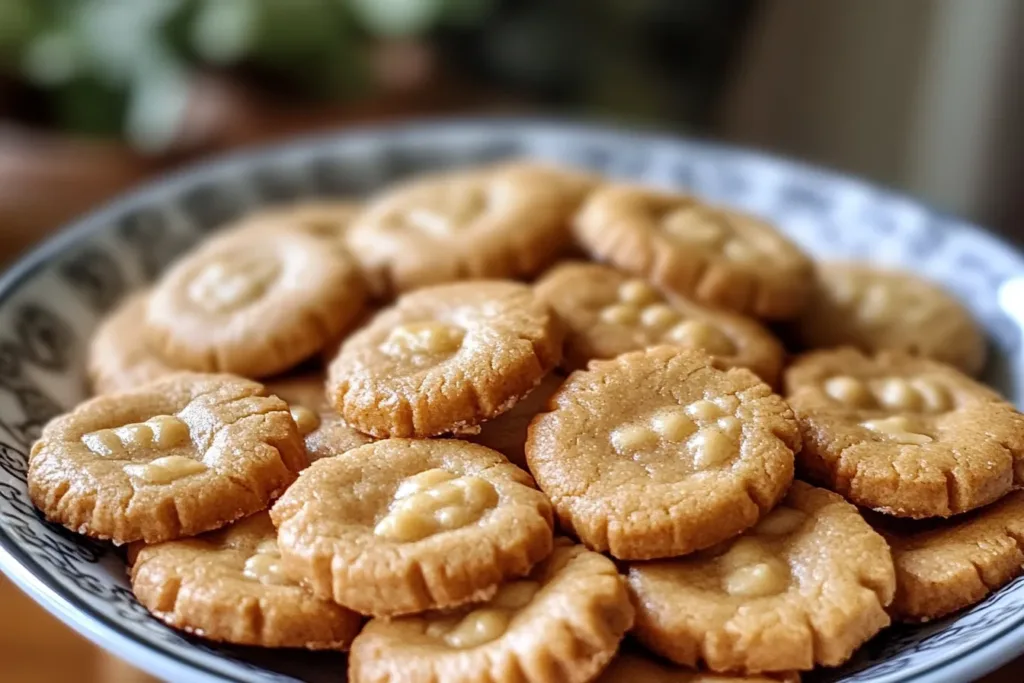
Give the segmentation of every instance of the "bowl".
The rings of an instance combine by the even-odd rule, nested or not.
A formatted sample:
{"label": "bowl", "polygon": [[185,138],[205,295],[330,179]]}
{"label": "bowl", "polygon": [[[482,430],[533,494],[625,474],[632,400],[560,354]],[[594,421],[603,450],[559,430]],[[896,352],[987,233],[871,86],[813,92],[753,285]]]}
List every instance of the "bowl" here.
{"label": "bowl", "polygon": [[[88,340],[97,323],[123,296],[152,280],[179,254],[229,220],[259,207],[313,196],[358,196],[412,174],[524,155],[583,167],[617,178],[687,191],[767,217],[814,256],[867,259],[904,268],[938,281],[957,295],[986,329],[992,346],[985,379],[1019,406],[1024,405],[1024,360],[1021,356],[1021,327],[1024,323],[1024,255],[982,229],[936,211],[915,200],[842,175],[744,150],[660,135],[544,121],[493,119],[425,122],[353,130],[226,157],[159,180],[82,219],[22,259],[0,279],[0,569],[42,606],[87,638],[154,675],[173,681],[337,681],[344,678],[344,655],[217,646],[169,629],[148,615],[129,591],[122,552],[47,523],[30,503],[26,490],[27,452],[44,423],[87,397],[84,361]],[[871,641],[845,667],[806,676],[804,680],[873,683],[969,681],[1024,652],[1024,580],[1020,578],[969,610],[923,626],[890,628]]]}

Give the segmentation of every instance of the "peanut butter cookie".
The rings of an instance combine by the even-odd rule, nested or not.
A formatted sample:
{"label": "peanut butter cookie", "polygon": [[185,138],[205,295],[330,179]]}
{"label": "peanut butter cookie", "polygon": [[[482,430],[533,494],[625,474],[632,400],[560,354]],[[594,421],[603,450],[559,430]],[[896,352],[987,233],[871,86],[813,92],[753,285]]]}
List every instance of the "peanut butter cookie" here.
{"label": "peanut butter cookie", "polygon": [[750,371],[743,369],[717,370],[706,353],[673,347],[656,347],[605,361],[592,361],[589,370],[574,372],[550,401],[550,411],[537,416],[530,425],[526,448],[528,464],[542,490],[550,496],[562,526],[593,550],[606,551],[618,559],[646,559],[677,556],[721,542],[751,526],[783,497],[793,478],[794,452],[800,449],[798,428],[790,408]]}
{"label": "peanut butter cookie", "polygon": [[549,265],[570,242],[569,219],[594,179],[579,173],[533,164],[519,162],[425,176],[389,189],[370,202],[348,230],[348,245],[361,263],[375,293],[381,297],[425,286],[463,279],[529,277]]}
{"label": "peanut butter cookie", "polygon": [[590,359],[609,359],[624,353],[662,344],[703,349],[722,367],[747,367],[769,384],[774,386],[781,368],[783,350],[778,341],[764,328],[752,320],[720,310],[713,310],[676,296],[666,297],[644,281],[630,277],[609,267],[593,264],[569,263],[555,268],[536,284],[535,289],[560,316],[568,328],[566,344],[566,365],[573,369],[583,368]]}
{"label": "peanut butter cookie", "polygon": [[691,196],[667,193],[630,185],[607,185],[591,194],[574,221],[576,236],[591,255],[625,271],[648,280],[660,288],[683,295],[703,303],[773,320],[793,318],[801,312],[810,290],[813,270],[811,262],[797,247],[762,220],[736,211],[707,205]]}
{"label": "peanut butter cookie", "polygon": [[144,329],[149,343],[170,362],[195,370],[230,372],[253,377],[269,376],[288,369],[336,339],[356,321],[364,305],[364,287],[355,265],[340,245],[329,245],[318,237],[293,230],[260,228],[232,231],[205,244],[175,264],[154,287],[148,301]]}
{"label": "peanut butter cookie", "polygon": [[911,274],[877,268],[862,263],[828,263],[819,266],[816,284],[810,302],[796,326],[800,340],[810,348],[854,346],[870,353],[888,349],[899,350],[948,363],[976,376],[981,370],[986,358],[986,341],[981,329],[964,306],[939,286]]}
{"label": "peanut butter cookie", "polygon": [[734,674],[718,674],[681,667],[658,659],[642,651],[638,648],[625,646],[598,679],[594,683],[799,683],[799,673],[780,674],[770,676]]}
{"label": "peanut butter cookie", "polygon": [[871,358],[852,348],[806,354],[791,366],[785,377],[788,400],[797,415],[805,445],[797,461],[806,476],[838,492],[856,504],[900,517],[947,517],[991,503],[1024,481],[1024,417],[1000,396],[950,366],[898,352],[882,352]]}
{"label": "peanut butter cookie", "polygon": [[462,441],[390,439],[363,446],[344,454],[314,463],[273,507],[271,514],[278,531],[285,570],[318,595],[366,615],[391,616],[452,607],[492,597],[502,581],[526,575],[535,564],[550,553],[552,545],[552,513],[546,497],[534,488],[531,477],[492,450]]}
{"label": "peanut butter cookie", "polygon": [[363,622],[359,615],[331,602],[314,598],[285,576],[281,568],[275,530],[266,512],[260,512],[225,529],[190,539],[162,543],[133,549],[133,563],[130,570],[132,588],[139,601],[156,617],[171,626],[214,641],[261,647],[346,650]]}
{"label": "peanut butter cookie", "polygon": [[507,412],[490,421],[483,423],[478,434],[468,435],[466,439],[502,453],[513,463],[525,469],[528,467],[525,454],[525,446],[529,424],[533,417],[546,408],[551,397],[565,380],[564,376],[556,372],[551,372],[542,379],[539,385]]}
{"label": "peanut butter cookie", "polygon": [[890,611],[896,619],[903,621],[926,621],[938,618],[975,604],[1022,573],[1024,564],[1024,492],[1013,492],[992,505],[949,520],[909,521],[871,515],[868,519],[883,536],[890,546],[895,564],[897,584],[896,596]]}
{"label": "peanut butter cookie", "polygon": [[126,298],[99,326],[90,341],[87,360],[87,371],[93,391],[98,394],[110,393],[134,388],[160,377],[179,371],[156,353],[139,332],[140,321],[144,319],[147,302],[146,293],[139,293]]}
{"label": "peanut butter cookie", "polygon": [[28,490],[35,504],[50,520],[92,537],[111,540],[118,544],[139,540],[154,543],[214,530],[267,507],[296,477],[308,460],[286,403],[275,397],[267,397],[263,385],[232,376],[178,373],[129,391],[95,397],[49,423],[30,452]]}
{"label": "peanut butter cookie", "polygon": [[836,666],[847,660],[856,648],[890,623],[885,608],[893,599],[895,580],[892,558],[884,540],[868,526],[855,508],[836,494],[795,481],[782,505],[738,539],[687,558],[631,565],[627,579],[638,611],[635,635],[650,649],[678,663],[693,667],[703,663],[715,671],[763,672],[811,669],[814,665]]}
{"label": "peanut butter cookie", "polygon": [[560,360],[564,329],[552,311],[526,285],[501,281],[476,281],[427,288],[405,295],[351,337],[344,344],[329,369],[328,394],[342,417],[354,428],[377,437],[427,437],[450,432],[461,433],[478,431],[475,426],[510,409],[520,398],[530,392]]}
{"label": "peanut butter cookie", "polygon": [[372,619],[353,644],[348,675],[353,683],[385,683],[400,680],[411,683],[443,681],[447,683],[584,683],[593,679],[613,657],[624,634],[631,627],[635,613],[624,585],[611,561],[578,545],[559,544],[549,559],[539,564],[526,579],[504,584],[486,603],[467,606],[455,611],[430,613],[392,620]]}

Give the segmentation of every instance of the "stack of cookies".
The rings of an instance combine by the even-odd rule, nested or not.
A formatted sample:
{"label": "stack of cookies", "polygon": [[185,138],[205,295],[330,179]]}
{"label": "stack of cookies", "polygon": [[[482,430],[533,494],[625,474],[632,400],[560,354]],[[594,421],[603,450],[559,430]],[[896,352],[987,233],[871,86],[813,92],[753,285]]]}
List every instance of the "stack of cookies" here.
{"label": "stack of cookies", "polygon": [[[840,665],[892,620],[922,621],[965,608],[1020,573],[1023,563],[1024,418],[1008,403],[970,377],[984,364],[985,341],[965,309],[939,288],[908,275],[855,264],[818,265],[762,220],[686,196],[615,183],[574,171],[518,162],[423,177],[373,196],[363,205],[305,204],[246,217],[183,257],[152,288],[125,301],[95,333],[88,368],[97,396],[50,422],[30,453],[31,498],[48,518],[84,535],[126,545],[132,587],[140,602],[166,624],[211,640],[260,647],[349,650],[348,678],[355,683],[543,683],[796,680],[800,671]],[[806,352],[790,360],[768,324]]]}

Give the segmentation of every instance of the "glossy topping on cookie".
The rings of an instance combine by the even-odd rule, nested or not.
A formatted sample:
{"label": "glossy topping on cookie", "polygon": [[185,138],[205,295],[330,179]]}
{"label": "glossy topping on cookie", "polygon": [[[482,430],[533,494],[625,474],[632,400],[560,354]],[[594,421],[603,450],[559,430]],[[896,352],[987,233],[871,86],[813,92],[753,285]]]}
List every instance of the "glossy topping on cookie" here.
{"label": "glossy topping on cookie", "polygon": [[339,245],[331,245],[314,236],[297,231],[251,224],[245,229],[233,229],[182,258],[155,286],[147,304],[144,329],[148,342],[172,363],[196,370],[230,372],[255,377],[268,376],[288,369],[335,340],[353,324],[363,310],[364,288],[354,263]]}
{"label": "glossy topping on cookie", "polygon": [[33,501],[49,518],[83,534],[120,543],[143,540],[151,543],[188,536],[218,528],[264,508],[290,484],[308,461],[302,442],[286,404],[276,397],[267,397],[263,385],[232,376],[179,373],[127,392],[104,395],[79,405],[74,411],[51,421],[31,450],[28,484]]}
{"label": "glossy topping on cookie", "polygon": [[359,615],[331,602],[314,598],[284,574],[276,541],[276,532],[266,512],[261,512],[223,529],[189,539],[133,548],[130,572],[133,592],[142,604],[156,617],[171,626],[215,641],[261,647],[346,650],[358,631],[362,621]]}
{"label": "glossy topping on cookie", "polygon": [[968,374],[976,375],[981,371],[986,355],[986,341],[978,324],[963,305],[939,286],[912,274],[877,268],[861,263],[826,263],[818,268],[816,285],[807,308],[795,327],[800,339],[810,348],[853,346],[868,352],[897,350],[952,364]]}
{"label": "glossy topping on cookie", "polygon": [[503,584],[489,600],[444,612],[433,612],[391,620],[373,619],[353,644],[349,673],[351,680],[363,683],[382,683],[400,678],[412,681],[445,681],[449,683],[508,683],[527,681],[531,683],[581,683],[592,680],[616,652],[620,640],[632,624],[634,610],[614,564],[605,557],[569,543],[559,543],[551,555],[523,579]]}
{"label": "glossy topping on cookie", "polygon": [[382,296],[449,281],[480,278],[526,277],[537,273],[553,261],[570,241],[568,222],[576,206],[595,181],[581,173],[534,164],[518,162],[475,169],[434,174],[385,191],[370,201],[348,232],[348,244],[366,271],[377,295]]}
{"label": "glossy topping on cookie", "polygon": [[652,346],[666,344],[707,351],[722,367],[748,367],[771,385],[777,380],[782,360],[782,347],[768,331],[754,321],[723,311],[710,309],[678,296],[667,297],[645,282],[605,266],[582,263],[567,263],[552,270],[537,283],[535,291],[557,311],[567,326],[566,363],[573,369],[583,368],[591,359],[604,359]]}
{"label": "glossy topping on cookie", "polygon": [[530,476],[490,449],[457,440],[422,440],[388,439],[313,464],[275,505],[271,514],[280,531],[280,543],[289,575],[302,580],[314,593],[365,614],[389,616],[450,607],[492,596],[501,581],[523,576],[550,552],[552,541],[551,507],[545,496],[534,488]]}
{"label": "glossy topping on cookie", "polygon": [[93,390],[98,394],[129,390],[179,370],[157,353],[139,332],[140,321],[144,318],[147,304],[147,293],[138,293],[130,296],[122,302],[99,325],[89,344],[87,363],[87,370]]}
{"label": "glossy topping on cookie", "polygon": [[750,215],[705,204],[691,196],[666,193],[631,185],[606,185],[590,195],[574,221],[576,235],[588,252],[598,259],[651,282],[662,288],[710,305],[729,309],[768,319],[789,319],[800,313],[809,292],[812,269],[810,260],[794,245],[765,222]]}
{"label": "glossy topping on cookie", "polygon": [[715,671],[766,672],[809,669],[817,665],[836,666],[847,660],[854,650],[890,622],[885,609],[893,599],[895,579],[891,556],[884,540],[867,525],[856,509],[836,494],[796,481],[782,504],[741,537],[689,557],[631,565],[627,579],[638,609],[635,635],[650,649],[684,666],[706,666]]}
{"label": "glossy topping on cookie", "polygon": [[373,436],[427,437],[450,432],[475,432],[475,426],[506,411],[533,388],[560,359],[564,330],[552,311],[526,285],[497,281],[478,281],[426,288],[402,297],[345,342],[329,370],[328,393],[336,408],[349,425]]}
{"label": "glossy topping on cookie", "polygon": [[550,496],[561,523],[591,549],[608,552],[619,559],[644,559],[676,556],[718,543],[751,526],[783,496],[793,477],[794,451],[799,449],[799,436],[792,412],[770,388],[745,369],[717,370],[705,353],[672,347],[659,347],[623,355],[612,361],[594,361],[587,371],[574,372],[551,400],[550,411],[537,416],[531,424],[526,449],[528,464],[542,490]]}
{"label": "glossy topping on cookie", "polygon": [[787,399],[797,414],[805,446],[798,459],[807,476],[837,491],[859,505],[902,517],[950,516],[991,503],[1022,482],[1024,470],[1024,417],[995,393],[950,366],[896,352],[883,352],[871,357],[851,349],[810,353],[798,359],[785,374]]}

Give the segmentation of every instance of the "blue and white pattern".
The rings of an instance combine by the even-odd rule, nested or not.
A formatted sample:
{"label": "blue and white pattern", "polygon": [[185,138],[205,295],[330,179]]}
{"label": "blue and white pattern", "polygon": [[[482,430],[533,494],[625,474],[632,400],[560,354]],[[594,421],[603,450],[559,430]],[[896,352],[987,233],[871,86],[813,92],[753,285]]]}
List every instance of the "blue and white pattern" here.
{"label": "blue and white pattern", "polygon": [[[127,292],[145,286],[178,254],[223,223],[261,205],[314,196],[359,196],[409,174],[517,156],[532,156],[580,166],[621,178],[689,191],[769,217],[816,257],[868,258],[904,267],[940,281],[962,298],[987,329],[994,346],[987,379],[1019,405],[1024,404],[1020,322],[1024,317],[1024,256],[979,229],[902,197],[847,177],[745,151],[665,137],[549,123],[497,120],[418,124],[372,129],[300,141],[280,148],[234,156],[158,182],[79,222],[19,263],[0,280],[0,569],[61,619],[90,638],[154,674],[171,680],[242,681],[340,680],[345,664],[344,655],[262,651],[213,646],[170,630],[148,616],[128,591],[122,554],[106,544],[89,541],[44,521],[29,502],[26,490],[26,457],[44,422],[85,398],[84,355],[88,338],[101,317]],[[922,627],[890,629],[865,646],[856,660],[839,671],[809,676],[804,680],[879,683],[970,680],[1024,651],[1024,580],[1018,580],[963,614]]]}

